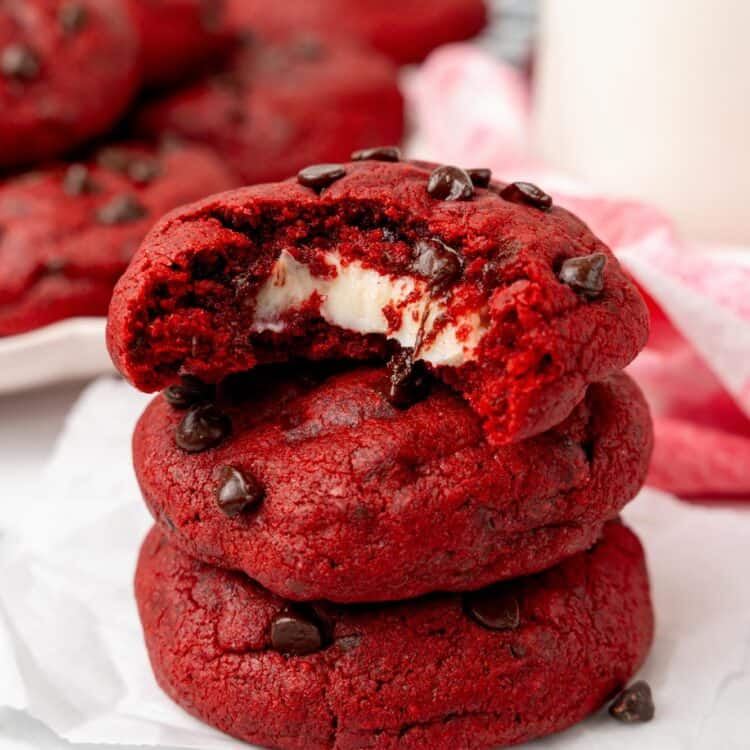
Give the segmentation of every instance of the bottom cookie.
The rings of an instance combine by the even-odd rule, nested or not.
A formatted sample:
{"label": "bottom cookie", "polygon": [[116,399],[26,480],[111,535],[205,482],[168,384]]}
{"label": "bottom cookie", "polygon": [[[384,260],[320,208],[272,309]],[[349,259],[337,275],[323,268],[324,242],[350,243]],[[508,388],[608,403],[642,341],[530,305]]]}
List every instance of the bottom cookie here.
{"label": "bottom cookie", "polygon": [[634,534],[617,521],[606,525],[601,543],[546,572],[465,595],[434,595],[395,604],[298,606],[274,596],[243,575],[213,568],[190,558],[169,544],[158,530],[152,530],[143,545],[136,575],[136,595],[152,666],[160,686],[188,712],[234,736],[264,746],[287,749],[481,750],[519,743],[564,729],[596,710],[627,682],[645,658],[652,638],[653,620],[643,550]]}

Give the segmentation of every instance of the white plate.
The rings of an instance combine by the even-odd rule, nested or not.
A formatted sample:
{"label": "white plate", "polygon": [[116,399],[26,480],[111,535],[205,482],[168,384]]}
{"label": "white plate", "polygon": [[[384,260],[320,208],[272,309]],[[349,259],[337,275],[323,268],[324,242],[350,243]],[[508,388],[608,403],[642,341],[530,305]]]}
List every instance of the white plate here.
{"label": "white plate", "polygon": [[68,319],[25,334],[0,338],[0,394],[8,393],[49,384],[60,381],[91,377],[114,370],[105,346],[105,317]]}

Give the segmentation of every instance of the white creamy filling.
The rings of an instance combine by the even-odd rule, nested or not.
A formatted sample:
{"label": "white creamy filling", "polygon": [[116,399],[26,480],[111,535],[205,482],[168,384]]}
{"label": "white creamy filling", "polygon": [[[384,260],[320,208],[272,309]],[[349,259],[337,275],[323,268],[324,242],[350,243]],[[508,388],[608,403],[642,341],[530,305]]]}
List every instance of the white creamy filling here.
{"label": "white creamy filling", "polygon": [[[437,320],[447,311],[447,298],[433,295],[426,282],[418,278],[384,275],[355,261],[343,265],[336,253],[325,253],[325,263],[337,271],[330,279],[312,275],[307,265],[299,262],[287,251],[282,251],[269,276],[257,295],[253,332],[281,332],[285,328],[280,316],[288,311],[302,306],[316,293],[320,298],[320,314],[329,324],[361,334],[381,334],[395,340],[403,347],[415,348],[423,325],[423,341],[415,357],[437,366],[457,366],[474,358],[475,350],[486,329],[481,325],[479,313],[472,313],[442,325],[433,337],[431,333]],[[392,329],[384,312],[390,304],[401,312],[400,327]],[[403,304],[412,294],[413,301]]]}

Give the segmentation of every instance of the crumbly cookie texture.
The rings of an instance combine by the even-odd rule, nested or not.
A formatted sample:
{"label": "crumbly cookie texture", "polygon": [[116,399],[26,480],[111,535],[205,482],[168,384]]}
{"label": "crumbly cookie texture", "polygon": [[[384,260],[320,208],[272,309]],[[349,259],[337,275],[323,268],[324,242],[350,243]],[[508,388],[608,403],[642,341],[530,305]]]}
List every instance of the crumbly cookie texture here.
{"label": "crumbly cookie texture", "polygon": [[551,205],[551,198],[533,185],[491,183],[484,171],[389,160],[381,155],[341,165],[322,165],[301,171],[296,179],[234,191],[171,213],[151,232],[116,290],[107,338],[114,361],[123,374],[142,390],[157,390],[175,382],[179,374],[191,374],[212,382],[262,363],[286,358],[327,359],[387,358],[395,350],[407,354],[407,366],[421,364],[459,393],[482,419],[487,437],[496,444],[528,438],[561,423],[582,399],[587,386],[625,367],[645,344],[649,319],[643,300],[610,251],[573,214]]}

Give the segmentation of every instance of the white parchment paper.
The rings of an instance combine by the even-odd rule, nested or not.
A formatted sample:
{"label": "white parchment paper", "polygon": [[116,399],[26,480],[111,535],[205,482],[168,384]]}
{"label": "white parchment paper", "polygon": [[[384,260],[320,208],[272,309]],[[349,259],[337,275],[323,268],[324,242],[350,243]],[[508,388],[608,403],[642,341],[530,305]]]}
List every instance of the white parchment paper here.
{"label": "white parchment paper", "polygon": [[[152,677],[142,640],[131,584],[138,547],[151,522],[139,498],[130,463],[130,432],[147,399],[120,381],[105,377],[88,388],[71,414],[46,473],[40,477],[37,501],[2,517],[0,527],[0,705],[40,719],[53,733],[75,744],[91,743],[212,750],[245,747],[189,717],[161,693]],[[658,717],[648,725],[627,727],[599,714],[565,733],[532,745],[547,750],[745,750],[750,749],[750,509],[693,506],[648,489],[625,512],[626,519],[637,530],[647,548],[658,624],[653,652],[641,674],[653,686]]]}

